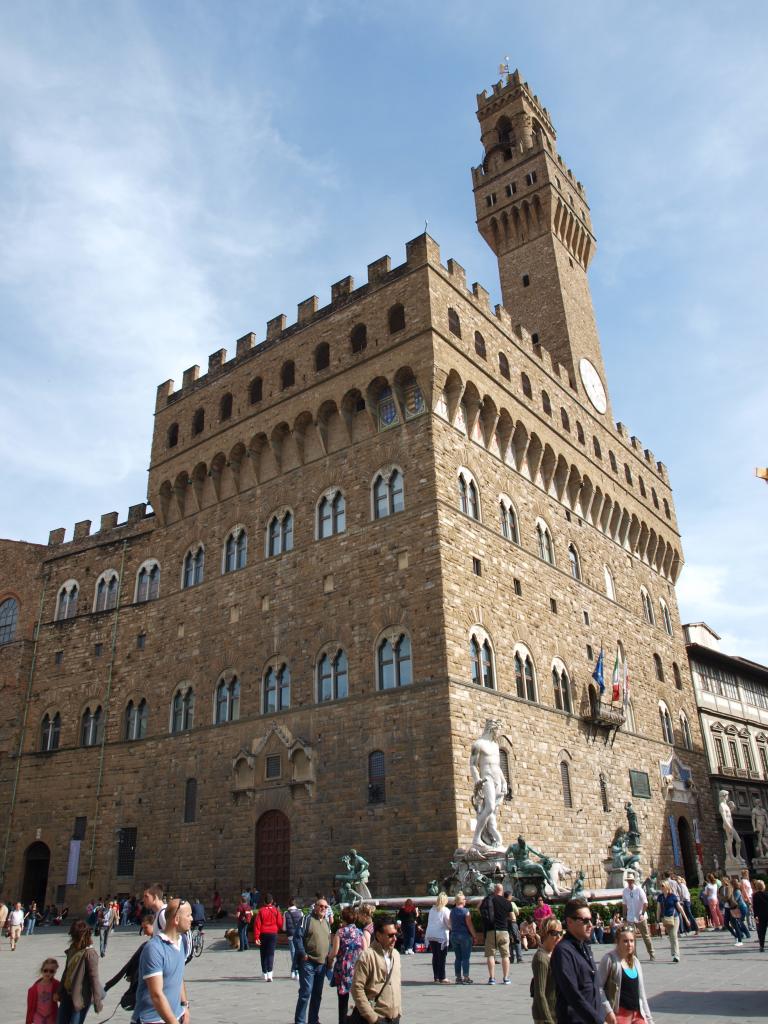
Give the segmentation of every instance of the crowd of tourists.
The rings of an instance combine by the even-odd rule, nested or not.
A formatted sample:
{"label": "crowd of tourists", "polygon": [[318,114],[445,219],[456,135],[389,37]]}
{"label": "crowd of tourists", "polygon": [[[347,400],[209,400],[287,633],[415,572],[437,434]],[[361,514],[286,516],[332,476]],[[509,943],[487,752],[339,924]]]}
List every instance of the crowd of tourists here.
{"label": "crowd of tourists", "polygon": [[[641,937],[650,961],[658,959],[649,919],[649,897],[632,872],[628,872],[619,909],[606,921],[583,899],[568,900],[560,918],[542,896],[523,913],[500,884],[479,905],[479,926],[463,895],[439,894],[427,912],[408,899],[393,915],[382,914],[372,905],[342,907],[336,930],[331,901],[318,893],[308,910],[302,910],[296,897],[282,911],[271,894],[252,889],[240,893],[233,947],[246,952],[251,942],[259,949],[263,981],[273,981],[275,950],[280,932],[287,934],[291,977],[298,985],[293,1024],[318,1024],[326,981],[335,989],[339,1024],[399,1024],[401,1012],[400,956],[429,951],[434,983],[472,985],[470,959],[473,946],[483,945],[486,985],[497,985],[496,966],[501,965],[501,985],[511,985],[511,965],[523,963],[523,951],[532,951],[530,988],[532,1021],[552,1024],[573,1021],[595,1024],[653,1024],[635,940]],[[28,994],[26,1024],[82,1024],[92,1006],[99,1013],[109,990],[124,982],[120,1004],[137,1024],[190,1024],[191,1014],[183,970],[191,955],[191,929],[206,919],[201,902],[175,898],[166,902],[161,885],[152,885],[139,898],[120,900],[104,897],[88,903],[84,917],[72,921],[61,978],[57,959],[46,958]],[[762,880],[752,883],[746,870],[736,878],[709,876],[700,894],[707,929],[730,933],[740,946],[751,939],[755,927],[760,951],[764,951],[768,917],[768,894]],[[656,895],[656,918],[669,942],[672,963],[680,962],[680,936],[698,936],[699,929],[688,888],[682,876],[666,872]],[[137,925],[144,940],[113,977],[103,982],[98,971],[113,928]],[[0,931],[8,935],[11,950],[40,923],[36,904],[0,903]],[[211,916],[223,916],[221,901],[213,900]],[[453,954],[453,982],[446,975],[449,954]],[[600,944],[612,947],[600,956]]]}

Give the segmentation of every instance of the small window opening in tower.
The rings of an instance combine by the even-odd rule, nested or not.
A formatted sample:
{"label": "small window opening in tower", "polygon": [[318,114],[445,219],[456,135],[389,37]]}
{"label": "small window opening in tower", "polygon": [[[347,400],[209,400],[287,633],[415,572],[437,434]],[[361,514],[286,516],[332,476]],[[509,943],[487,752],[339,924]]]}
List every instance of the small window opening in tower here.
{"label": "small window opening in tower", "polygon": [[509,198],[516,193],[517,189],[516,182],[513,181],[506,185],[506,194]]}
{"label": "small window opening in tower", "polygon": [[523,287],[529,287],[530,283],[530,278],[528,274],[524,274],[523,276],[522,274],[522,281]]}
{"label": "small window opening in tower", "polygon": [[526,183],[530,186],[537,182],[537,171],[530,171],[526,176]]}

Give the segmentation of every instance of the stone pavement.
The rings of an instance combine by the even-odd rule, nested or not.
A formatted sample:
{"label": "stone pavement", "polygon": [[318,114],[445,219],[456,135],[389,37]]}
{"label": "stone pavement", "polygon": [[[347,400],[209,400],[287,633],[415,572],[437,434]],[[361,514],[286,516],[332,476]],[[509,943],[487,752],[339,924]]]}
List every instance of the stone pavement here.
{"label": "stone pavement", "polygon": [[[764,1024],[768,1014],[768,953],[760,954],[754,940],[737,949],[729,935],[717,933],[681,940],[681,963],[672,965],[667,941],[656,939],[658,963],[648,965],[644,948],[641,953],[655,1024],[685,1024],[689,1021]],[[258,949],[242,953],[226,949],[220,924],[206,929],[207,948],[187,968],[192,1024],[254,1024],[258,1021],[292,1024],[297,985],[288,978],[288,954],[278,949],[274,984],[261,981]],[[404,1024],[466,1024],[473,1020],[492,1022],[500,1016],[518,1021],[530,1021],[530,954],[524,954],[524,963],[511,969],[512,986],[486,986],[487,972],[479,949],[472,956],[473,987],[435,986],[431,981],[431,957],[423,953],[402,959]],[[12,955],[6,938],[0,939],[0,1024],[24,1024],[26,992],[45,956],[56,956],[63,966],[67,937],[64,929],[45,928],[23,940]],[[135,929],[119,929],[111,936],[106,958],[100,962],[102,981],[111,977],[134,951],[140,940]],[[104,1011],[98,1015],[91,1011],[87,1024],[105,1021],[116,1008],[125,983],[121,983],[107,995]],[[326,986],[321,1013],[322,1024],[337,1024],[336,992]],[[112,1019],[117,1024],[129,1024],[129,1014],[118,1007]],[[598,955],[611,947],[592,947]],[[451,978],[453,956],[449,953],[448,967]]]}

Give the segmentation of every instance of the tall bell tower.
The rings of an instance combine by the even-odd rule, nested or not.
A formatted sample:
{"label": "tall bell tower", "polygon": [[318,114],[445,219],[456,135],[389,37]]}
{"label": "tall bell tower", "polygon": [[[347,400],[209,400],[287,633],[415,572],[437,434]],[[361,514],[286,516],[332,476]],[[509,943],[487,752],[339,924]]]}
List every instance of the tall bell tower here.
{"label": "tall bell tower", "polygon": [[547,111],[516,71],[494,85],[490,96],[485,91],[477,96],[477,112],[484,151],[483,163],[472,170],[478,229],[497,256],[503,302],[515,323],[520,322],[568,373],[579,394],[592,411],[611,416],[607,385],[587,274],[596,244],[584,189],[557,153],[555,131]]}

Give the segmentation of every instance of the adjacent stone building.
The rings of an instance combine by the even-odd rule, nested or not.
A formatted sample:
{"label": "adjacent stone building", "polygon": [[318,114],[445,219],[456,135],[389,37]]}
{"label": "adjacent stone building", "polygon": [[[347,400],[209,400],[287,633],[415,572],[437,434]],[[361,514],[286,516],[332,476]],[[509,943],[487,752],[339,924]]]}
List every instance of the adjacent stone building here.
{"label": "adjacent stone building", "polygon": [[[386,256],[370,264],[366,283],[339,280],[323,306],[314,295],[299,304],[295,323],[280,314],[268,323],[265,340],[242,336],[232,357],[223,350],[158,390],[146,505],[76,526],[71,539],[54,529],[47,547],[4,542],[0,566],[0,621],[19,619],[4,635],[0,664],[6,698],[0,782],[8,826],[2,864],[5,890],[81,904],[92,891],[133,891],[152,879],[207,899],[216,887],[230,900],[243,884],[304,893],[328,885],[345,849],[356,845],[371,861],[374,893],[419,892],[473,834],[468,754],[487,717],[500,719],[510,792],[499,817],[501,830],[586,871],[588,885],[605,885],[608,847],[632,798],[641,825],[645,865],[677,862],[696,879],[696,846],[709,859],[718,832],[690,682],[674,587],[683,561],[667,469],[613,415],[586,275],[596,245],[584,189],[557,153],[555,131],[546,110],[516,72],[476,99],[485,159],[472,173],[479,229],[498,256],[504,305],[498,306],[425,234],[410,241],[398,267]],[[601,699],[591,677],[602,645],[607,690]],[[621,680],[615,701],[610,678],[617,658]]]}
{"label": "adjacent stone building", "polygon": [[[767,853],[757,849],[754,808],[761,808],[768,817],[768,667],[744,658],[724,653],[720,648],[720,638],[705,622],[683,625],[694,690],[709,769],[713,802],[717,807],[719,790],[728,790],[735,807],[732,821],[743,842],[742,857],[748,862]],[[724,850],[718,853],[719,863],[724,866]]]}

